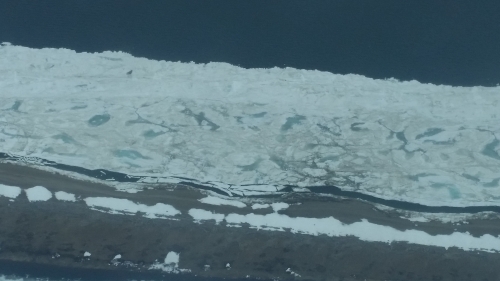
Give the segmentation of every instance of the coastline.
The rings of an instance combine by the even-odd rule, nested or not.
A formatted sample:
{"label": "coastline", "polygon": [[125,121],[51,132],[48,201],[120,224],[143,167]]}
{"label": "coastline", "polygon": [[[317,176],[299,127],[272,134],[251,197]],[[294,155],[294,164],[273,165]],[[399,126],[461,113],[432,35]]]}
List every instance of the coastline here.
{"label": "coastline", "polygon": [[[500,261],[500,255],[496,253],[427,246],[396,242],[390,243],[362,241],[354,237],[329,237],[325,235],[316,236],[279,231],[258,230],[247,227],[229,227],[211,222],[194,223],[186,214],[186,210],[203,205],[197,200],[206,196],[198,190],[181,186],[161,186],[134,194],[117,191],[108,186],[75,180],[59,175],[23,166],[8,164],[0,164],[0,183],[25,188],[41,185],[54,192],[63,190],[83,196],[100,196],[119,197],[150,204],[161,202],[171,204],[184,213],[175,219],[150,219],[137,215],[115,215],[91,210],[82,202],[63,202],[53,199],[43,202],[30,202],[23,194],[12,203],[8,198],[0,197],[0,260],[28,262],[41,265],[80,268],[154,273],[154,270],[144,270],[157,261],[162,261],[170,250],[180,254],[179,268],[192,270],[189,276],[199,275],[203,278],[243,278],[319,280],[435,280],[494,280],[500,277],[496,266]],[[365,218],[372,222],[400,229],[421,229],[433,235],[452,232],[457,229],[479,236],[485,233],[496,235],[500,234],[499,225],[491,220],[478,220],[459,225],[435,222],[417,223],[400,218],[398,214],[374,209],[372,205],[365,202],[332,198],[300,197],[289,196],[281,199],[291,204],[290,208],[279,212],[291,216],[314,217],[331,215],[345,223],[350,223]],[[204,205],[205,209],[222,213],[245,213],[250,210],[226,206]],[[136,267],[114,266],[110,262],[117,253]],[[301,276],[296,278],[287,271],[288,267]],[[251,212],[265,214],[267,210],[252,210]],[[92,253],[89,259],[83,256],[86,251]],[[225,267],[228,262],[231,266],[230,271]],[[205,265],[210,265],[210,270],[205,270]],[[61,256],[52,259],[56,253]]]}

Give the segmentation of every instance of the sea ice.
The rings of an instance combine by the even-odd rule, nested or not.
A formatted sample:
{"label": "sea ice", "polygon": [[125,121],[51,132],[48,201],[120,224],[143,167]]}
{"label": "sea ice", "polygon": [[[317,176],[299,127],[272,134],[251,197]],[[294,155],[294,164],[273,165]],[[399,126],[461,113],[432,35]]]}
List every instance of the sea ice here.
{"label": "sea ice", "polygon": [[[246,69],[224,63],[201,64],[157,61],[134,57],[122,52],[82,53],[61,49],[32,49],[4,44],[0,50],[1,121],[5,128],[0,132],[3,151],[22,156],[31,156],[90,169],[100,168],[134,175],[163,177],[160,181],[177,182],[189,179],[220,189],[228,193],[246,196],[278,193],[283,186],[295,186],[332,185],[385,198],[439,206],[500,205],[500,157],[498,101],[500,87],[455,87],[420,83],[416,81],[377,80],[357,75],[338,75],[325,72],[287,68]],[[128,79],[124,69],[134,69],[134,79]]]}

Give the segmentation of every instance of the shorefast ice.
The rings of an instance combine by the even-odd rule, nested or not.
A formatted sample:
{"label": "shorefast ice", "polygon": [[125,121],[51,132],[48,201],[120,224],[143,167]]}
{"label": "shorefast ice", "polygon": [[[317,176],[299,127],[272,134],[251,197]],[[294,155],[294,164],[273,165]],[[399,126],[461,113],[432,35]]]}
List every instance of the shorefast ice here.
{"label": "shorefast ice", "polygon": [[18,197],[21,193],[21,188],[16,186],[11,186],[0,184],[0,196],[8,197],[9,198],[14,199]]}
{"label": "shorefast ice", "polygon": [[176,209],[172,206],[167,204],[159,203],[152,206],[148,206],[143,204],[138,204],[126,199],[113,198],[105,197],[89,197],[84,199],[86,203],[91,209],[105,212],[113,214],[124,214],[133,215],[139,212],[144,213],[144,217],[149,218],[166,218],[180,214],[181,212]]}
{"label": "shorefast ice", "polygon": [[416,81],[376,80],[356,75],[337,75],[325,72],[291,69],[245,69],[223,63],[196,64],[148,60],[120,52],[80,53],[63,49],[32,49],[5,44],[0,46],[0,113],[2,150],[24,156],[36,156],[62,163],[93,169],[100,168],[136,175],[165,177],[163,181],[178,183],[178,177],[194,179],[242,195],[272,194],[277,192],[277,186],[292,185],[302,187],[314,185],[336,185],[345,190],[356,190],[380,197],[436,205],[462,206],[469,205],[500,205],[500,158],[499,87],[455,87],[420,83]]}
{"label": "shorefast ice", "polygon": [[423,231],[413,230],[408,230],[402,231],[386,226],[371,223],[364,219],[360,222],[356,222],[351,224],[345,224],[332,217],[322,218],[311,218],[299,217],[293,218],[286,215],[275,213],[264,215],[259,215],[251,213],[246,215],[234,214],[227,215],[214,213],[198,209],[190,209],[189,214],[195,221],[214,220],[218,222],[225,221],[229,226],[247,224],[253,228],[274,231],[280,231],[289,230],[293,233],[307,234],[316,236],[320,235],[335,236],[354,236],[364,241],[375,242],[406,242],[415,244],[444,247],[444,248],[455,247],[470,251],[473,250],[488,251],[486,252],[500,251],[500,237],[496,237],[486,234],[480,237],[475,237],[468,233],[455,232],[450,235],[430,235]]}

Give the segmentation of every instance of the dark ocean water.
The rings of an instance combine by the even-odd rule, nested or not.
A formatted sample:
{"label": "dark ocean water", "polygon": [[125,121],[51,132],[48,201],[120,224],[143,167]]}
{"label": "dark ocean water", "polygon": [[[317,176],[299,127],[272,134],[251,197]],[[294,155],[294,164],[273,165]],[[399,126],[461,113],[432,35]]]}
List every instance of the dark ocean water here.
{"label": "dark ocean water", "polygon": [[1,0],[0,5],[0,40],[31,47],[61,47],[88,52],[118,50],[153,59],[202,63],[214,61],[226,62],[248,68],[259,67],[287,66],[303,69],[316,69],[342,74],[353,73],[375,78],[396,78],[402,80],[416,80],[428,83],[470,86],[475,85],[494,86],[500,82],[500,1],[440,0],[322,0],[318,1],[294,0],[269,1],[265,0],[194,0],[140,1],[118,0],[114,1],[20,0]]}

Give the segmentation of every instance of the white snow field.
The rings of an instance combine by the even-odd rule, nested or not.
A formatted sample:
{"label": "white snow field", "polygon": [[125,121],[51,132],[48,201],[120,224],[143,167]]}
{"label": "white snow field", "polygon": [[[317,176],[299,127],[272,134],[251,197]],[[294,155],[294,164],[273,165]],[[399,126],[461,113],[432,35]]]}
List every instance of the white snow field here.
{"label": "white snow field", "polygon": [[245,69],[224,63],[201,64],[157,61],[134,57],[123,52],[79,53],[64,49],[32,49],[4,44],[0,48],[0,147],[2,151],[25,156],[35,156],[58,162],[92,169],[101,168],[135,175],[167,177],[166,181],[179,182],[174,176],[190,178],[204,182],[210,181],[219,188],[243,195],[273,193],[283,184],[300,186],[335,185],[345,190],[355,190],[380,197],[437,205],[461,206],[470,205],[500,205],[500,112],[500,87],[456,87],[390,80],[376,80],[357,75],[337,75],[325,72],[287,68],[259,69]]}

